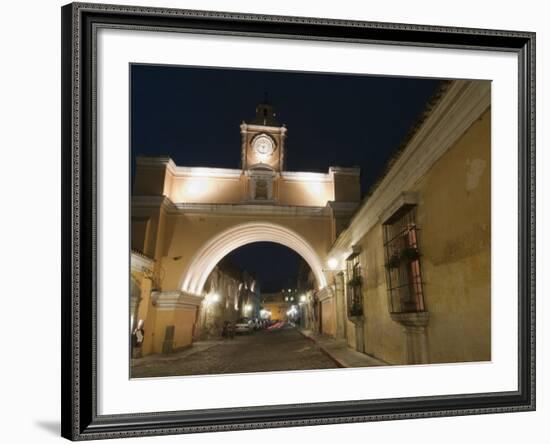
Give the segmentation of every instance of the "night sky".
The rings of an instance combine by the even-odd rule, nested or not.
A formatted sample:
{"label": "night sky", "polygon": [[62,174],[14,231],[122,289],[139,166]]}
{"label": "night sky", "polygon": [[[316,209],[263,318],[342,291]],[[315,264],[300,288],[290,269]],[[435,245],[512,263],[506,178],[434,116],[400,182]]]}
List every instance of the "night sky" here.
{"label": "night sky", "polygon": [[[361,166],[361,187],[364,195],[382,173],[387,162],[423,110],[439,84],[438,80],[428,79],[286,72],[145,65],[131,65],[132,173],[136,155],[169,155],[177,165],[239,168],[241,141],[239,124],[253,119],[256,105],[266,98],[275,106],[278,120],[287,126],[286,155],[286,169],[292,171],[312,171],[327,172],[329,166]],[[275,244],[259,243],[242,247],[229,255],[237,265],[257,274],[262,284],[262,291],[276,291],[288,284],[288,276],[296,276],[300,257],[290,249]]]}

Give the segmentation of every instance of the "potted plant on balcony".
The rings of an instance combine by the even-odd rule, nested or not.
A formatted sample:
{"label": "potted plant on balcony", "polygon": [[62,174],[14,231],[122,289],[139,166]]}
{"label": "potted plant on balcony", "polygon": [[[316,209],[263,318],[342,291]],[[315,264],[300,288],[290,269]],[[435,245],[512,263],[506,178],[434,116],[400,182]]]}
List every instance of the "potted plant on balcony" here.
{"label": "potted plant on balcony", "polygon": [[387,263],[386,264],[386,268],[389,270],[395,269],[399,268],[400,264],[400,258],[396,251],[389,258]]}
{"label": "potted plant on balcony", "polygon": [[420,256],[418,249],[414,247],[407,247],[401,251],[401,257],[404,261],[411,262],[418,259]]}
{"label": "potted plant on balcony", "polygon": [[356,302],[355,302],[350,306],[349,311],[349,315],[353,317],[360,316],[364,315],[363,314],[363,309],[362,305]]}
{"label": "potted plant on balcony", "polygon": [[362,279],[360,275],[357,275],[353,277],[348,281],[348,285],[355,287],[360,286],[362,283]]}

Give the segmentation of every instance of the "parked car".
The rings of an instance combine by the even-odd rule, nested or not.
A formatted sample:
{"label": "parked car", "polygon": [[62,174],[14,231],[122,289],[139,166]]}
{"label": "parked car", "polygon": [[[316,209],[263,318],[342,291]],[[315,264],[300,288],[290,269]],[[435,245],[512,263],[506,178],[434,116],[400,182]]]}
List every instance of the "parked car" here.
{"label": "parked car", "polygon": [[248,318],[241,318],[236,321],[235,326],[235,333],[243,333],[250,334],[253,332],[254,328],[254,324],[252,320]]}

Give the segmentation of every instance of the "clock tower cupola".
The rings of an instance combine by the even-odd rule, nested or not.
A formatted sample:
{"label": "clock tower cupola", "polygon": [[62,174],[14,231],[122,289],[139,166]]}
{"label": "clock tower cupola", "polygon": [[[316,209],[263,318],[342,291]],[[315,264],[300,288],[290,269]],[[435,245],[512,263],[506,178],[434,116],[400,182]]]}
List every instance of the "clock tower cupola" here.
{"label": "clock tower cupola", "polygon": [[278,174],[283,169],[284,155],[284,147],[287,130],[285,126],[280,124],[276,117],[275,108],[265,100],[257,106],[255,118],[248,122],[242,122],[241,129],[242,150],[241,157],[242,167],[244,171],[253,170],[269,170]]}

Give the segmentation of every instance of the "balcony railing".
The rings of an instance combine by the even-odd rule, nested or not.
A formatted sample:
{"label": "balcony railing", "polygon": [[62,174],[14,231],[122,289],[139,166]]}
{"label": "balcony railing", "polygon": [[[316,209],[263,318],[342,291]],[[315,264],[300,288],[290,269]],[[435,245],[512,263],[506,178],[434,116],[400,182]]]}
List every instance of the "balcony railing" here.
{"label": "balcony railing", "polygon": [[362,285],[362,279],[360,275],[356,275],[349,280],[347,284],[347,299],[348,317],[356,317],[363,316],[364,313],[363,308]]}
{"label": "balcony railing", "polygon": [[384,243],[386,259],[385,268],[390,307],[390,313],[412,313],[425,311],[423,292],[423,285],[421,269],[421,253],[418,246],[419,230],[415,222],[415,214],[414,209],[404,214],[400,219],[391,224],[384,225]]}

